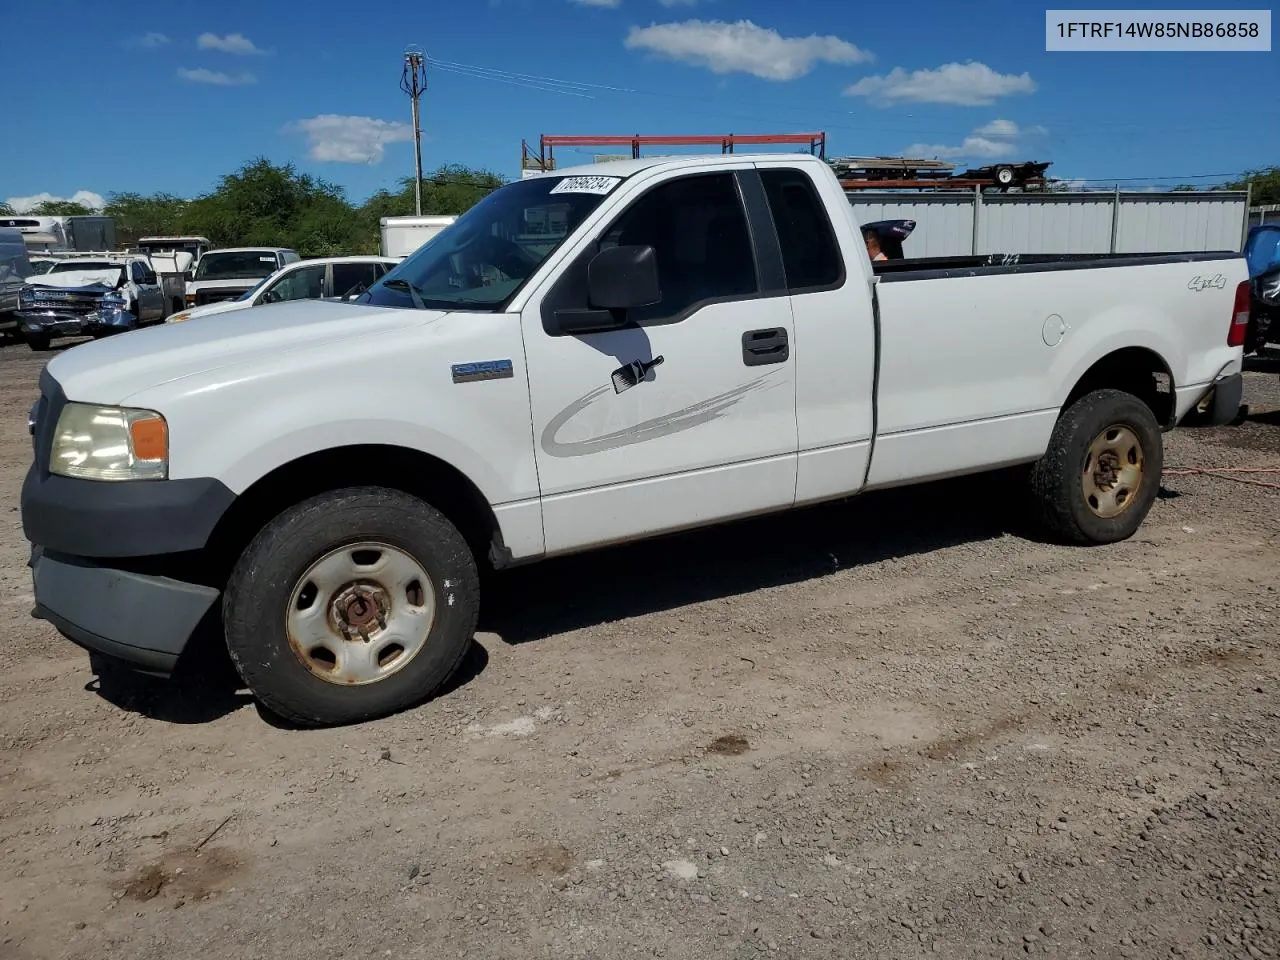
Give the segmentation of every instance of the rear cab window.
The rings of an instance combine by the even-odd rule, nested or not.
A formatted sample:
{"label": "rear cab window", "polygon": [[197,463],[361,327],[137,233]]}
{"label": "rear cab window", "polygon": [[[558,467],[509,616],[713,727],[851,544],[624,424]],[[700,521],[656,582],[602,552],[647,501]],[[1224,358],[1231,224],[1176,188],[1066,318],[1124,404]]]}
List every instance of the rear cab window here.
{"label": "rear cab window", "polygon": [[844,283],[845,265],[828,214],[810,178],[802,170],[786,168],[770,168],[759,171],[780,245],[789,292],[793,294],[836,289]]}

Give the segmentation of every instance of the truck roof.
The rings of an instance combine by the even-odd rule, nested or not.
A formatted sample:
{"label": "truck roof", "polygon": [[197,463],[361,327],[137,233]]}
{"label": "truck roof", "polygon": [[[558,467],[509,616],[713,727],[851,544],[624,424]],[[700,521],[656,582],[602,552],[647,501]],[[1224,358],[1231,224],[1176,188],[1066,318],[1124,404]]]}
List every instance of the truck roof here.
{"label": "truck roof", "polygon": [[791,161],[805,165],[813,164],[825,166],[825,162],[810,153],[747,153],[653,157],[578,165],[539,173],[534,176],[597,176],[626,177],[651,168],[680,166],[693,167],[731,162]]}
{"label": "truck roof", "polygon": [[216,254],[230,253],[255,252],[266,252],[275,253],[285,251],[291,251],[291,248],[276,247],[268,246],[252,246],[250,247],[221,247],[214,250],[208,250],[205,256]]}

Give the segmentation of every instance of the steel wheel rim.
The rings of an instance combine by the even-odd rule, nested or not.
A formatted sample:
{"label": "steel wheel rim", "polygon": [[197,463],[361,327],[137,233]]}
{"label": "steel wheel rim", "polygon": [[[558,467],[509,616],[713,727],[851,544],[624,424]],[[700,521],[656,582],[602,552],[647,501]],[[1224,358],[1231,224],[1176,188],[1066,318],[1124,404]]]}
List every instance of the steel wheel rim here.
{"label": "steel wheel rim", "polygon": [[1126,512],[1138,498],[1138,494],[1145,476],[1145,455],[1140,439],[1132,428],[1123,424],[1112,424],[1103,429],[1094,439],[1088,449],[1082,473],[1083,492],[1086,505],[1097,517],[1111,519]]}
{"label": "steel wheel rim", "polygon": [[285,624],[290,647],[306,669],[319,679],[342,686],[365,685],[383,680],[405,668],[425,647],[435,619],[436,599],[434,584],[422,564],[402,549],[381,542],[367,541],[337,547],[313,562],[297,580],[290,595]]}

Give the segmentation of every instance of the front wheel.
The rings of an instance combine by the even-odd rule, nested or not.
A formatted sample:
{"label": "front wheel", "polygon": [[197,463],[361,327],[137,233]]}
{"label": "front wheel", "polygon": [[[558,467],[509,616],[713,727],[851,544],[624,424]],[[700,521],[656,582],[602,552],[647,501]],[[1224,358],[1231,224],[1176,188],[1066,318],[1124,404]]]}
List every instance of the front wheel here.
{"label": "front wheel", "polygon": [[1163,465],[1162,432],[1150,408],[1137,397],[1119,390],[1105,389],[1092,392],[1073,403],[1058,420],[1045,456],[1032,467],[1031,486],[1044,523],[1051,532],[1069,542],[1084,544],[1111,544],[1129,538],[1143,522],[1157,496]]}
{"label": "front wheel", "polygon": [[52,338],[48,335],[36,334],[31,335],[27,335],[25,339],[29,347],[32,351],[43,352],[51,349]]}
{"label": "front wheel", "polygon": [[414,496],[381,487],[357,487],[323,493],[285,511],[262,529],[242,554],[229,580],[223,603],[227,647],[243,679],[263,705],[289,721],[310,727],[371,720],[413,706],[437,692],[458,668],[472,640],[478,612],[478,572],[466,540],[442,514]]}

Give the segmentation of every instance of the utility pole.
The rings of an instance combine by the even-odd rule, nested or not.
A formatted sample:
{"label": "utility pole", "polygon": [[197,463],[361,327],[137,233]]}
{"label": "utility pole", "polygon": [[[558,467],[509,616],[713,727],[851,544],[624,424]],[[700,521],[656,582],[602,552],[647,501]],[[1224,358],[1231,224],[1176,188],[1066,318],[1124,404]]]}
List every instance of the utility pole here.
{"label": "utility pole", "polygon": [[411,99],[415,162],[415,210],[417,215],[422,216],[422,165],[420,115],[419,104],[420,98],[426,87],[425,56],[418,47],[408,47],[404,54],[401,88]]}

